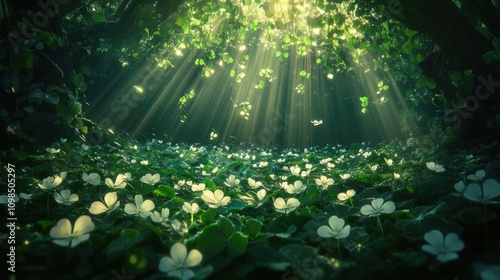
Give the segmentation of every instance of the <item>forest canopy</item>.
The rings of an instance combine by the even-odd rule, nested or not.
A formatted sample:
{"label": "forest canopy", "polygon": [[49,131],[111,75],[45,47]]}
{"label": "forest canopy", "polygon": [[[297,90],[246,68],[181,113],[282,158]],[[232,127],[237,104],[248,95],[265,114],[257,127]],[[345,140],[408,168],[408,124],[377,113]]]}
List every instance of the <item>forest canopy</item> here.
{"label": "forest canopy", "polygon": [[[365,114],[373,106],[393,103],[394,107],[403,108],[402,101],[422,109],[439,120],[433,129],[442,132],[449,128],[465,137],[472,135],[484,136],[498,126],[498,97],[489,95],[496,90],[500,56],[498,1],[413,1],[397,0],[303,1],[299,0],[181,1],[152,0],[96,1],[68,1],[2,1],[2,30],[5,37],[1,47],[3,100],[0,108],[3,123],[14,123],[19,120],[27,127],[37,126],[26,120],[38,114],[58,119],[66,126],[74,127],[84,134],[96,125],[105,130],[116,127],[96,112],[92,125],[85,116],[86,110],[93,112],[96,103],[113,102],[102,98],[111,96],[109,87],[119,88],[108,81],[117,73],[130,82],[126,86],[135,92],[134,100],[140,100],[145,89],[150,92],[169,91],[168,97],[156,97],[169,112],[169,121],[184,122],[194,110],[192,103],[203,95],[199,89],[186,87],[176,91],[167,79],[180,79],[167,73],[184,73],[181,69],[190,69],[190,75],[207,79],[221,74],[230,89],[219,90],[220,99],[230,100],[242,118],[248,119],[252,111],[259,107],[251,97],[251,92],[269,90],[271,84],[288,83],[278,91],[287,91],[277,99],[289,107],[307,104],[308,96],[323,89],[315,89],[317,78],[333,80],[337,77],[352,77],[365,84],[368,92],[355,97],[357,110]],[[418,121],[422,110],[405,114]],[[292,70],[285,73],[276,61]],[[115,102],[112,111],[118,111],[121,103]]]}

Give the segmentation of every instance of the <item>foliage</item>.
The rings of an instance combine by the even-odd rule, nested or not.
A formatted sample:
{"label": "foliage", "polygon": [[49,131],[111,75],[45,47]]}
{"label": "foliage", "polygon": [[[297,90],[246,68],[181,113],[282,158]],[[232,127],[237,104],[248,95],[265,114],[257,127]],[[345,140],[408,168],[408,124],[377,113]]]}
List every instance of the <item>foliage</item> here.
{"label": "foliage", "polygon": [[[497,188],[498,169],[478,170],[492,159],[487,156],[493,148],[487,145],[450,154],[441,149],[425,150],[414,141],[374,145],[354,144],[348,148],[340,146],[312,147],[306,150],[223,146],[175,145],[154,139],[145,143],[117,138],[115,143],[89,146],[79,142],[58,141],[38,155],[16,155],[11,159],[17,170],[16,192],[20,197],[17,205],[16,253],[18,274],[29,278],[35,266],[37,276],[80,279],[101,278],[123,273],[143,279],[164,279],[175,250],[181,257],[175,262],[184,262],[197,280],[212,277],[238,279],[257,273],[313,279],[327,279],[356,275],[369,278],[375,270],[384,270],[384,278],[401,278],[410,271],[418,278],[427,277],[452,278],[456,275],[471,277],[492,265],[500,253],[498,245],[498,198],[490,195],[488,204],[480,204],[455,191],[467,189],[464,184],[460,189],[456,181],[467,180],[476,187],[478,180],[486,180],[482,188]],[[465,245],[465,249],[452,256],[458,257],[445,265],[436,264],[436,256],[422,250],[426,233],[433,230],[455,234]],[[63,226],[68,227],[82,215],[90,216],[86,221],[89,226],[83,237],[60,234],[53,240],[50,233]],[[52,195],[66,189],[78,195],[79,199],[71,204],[59,204]],[[374,207],[376,201],[386,202],[377,204],[384,214],[376,220],[364,215],[362,209]],[[277,211],[276,202],[280,199],[286,200],[297,199],[293,211]],[[319,237],[317,231],[329,225],[336,238]],[[447,167],[444,172],[436,172],[427,168],[434,160]],[[195,185],[204,184],[204,192],[224,192],[217,196],[205,198]],[[179,244],[196,253],[196,261],[189,262]],[[290,185],[305,186],[305,191],[289,193]],[[70,166],[68,158],[78,158]],[[114,188],[118,184],[126,183],[124,188]],[[74,249],[61,247],[71,243]]]}

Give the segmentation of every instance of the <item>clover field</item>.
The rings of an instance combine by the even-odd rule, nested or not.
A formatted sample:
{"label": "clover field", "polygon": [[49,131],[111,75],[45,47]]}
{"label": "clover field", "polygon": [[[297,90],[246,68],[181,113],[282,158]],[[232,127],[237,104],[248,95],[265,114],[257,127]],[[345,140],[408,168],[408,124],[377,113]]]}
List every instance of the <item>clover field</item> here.
{"label": "clover field", "polygon": [[[113,144],[87,145],[79,141],[59,141],[33,155],[18,150],[1,171],[2,179],[14,171],[16,199],[15,258],[16,279],[253,279],[260,276],[269,279],[425,279],[498,279],[500,254],[499,183],[500,170],[498,144],[479,144],[466,148],[440,147],[413,139],[373,145],[365,144],[288,149],[209,145],[170,144],[156,139],[142,141],[118,138]],[[9,196],[5,192],[2,201],[7,220]],[[9,233],[2,233],[2,247],[6,247]]]}

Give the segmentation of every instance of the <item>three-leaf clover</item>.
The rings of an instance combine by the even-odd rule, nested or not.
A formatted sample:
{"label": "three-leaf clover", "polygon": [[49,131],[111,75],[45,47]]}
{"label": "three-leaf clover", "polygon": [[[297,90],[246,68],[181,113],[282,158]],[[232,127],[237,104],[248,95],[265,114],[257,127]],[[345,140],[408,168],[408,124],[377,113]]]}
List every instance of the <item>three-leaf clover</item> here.
{"label": "three-leaf clover", "polygon": [[349,236],[350,230],[351,227],[349,225],[345,225],[345,223],[344,219],[338,218],[338,217],[334,215],[329,218],[328,222],[329,226],[320,226],[317,230],[317,234],[322,237],[325,238],[329,238],[334,237],[332,238],[340,239],[345,238]]}
{"label": "three-leaf clover", "polygon": [[445,238],[439,230],[433,230],[428,232],[424,235],[424,239],[429,243],[422,246],[422,250],[437,256],[437,260],[441,262],[446,262],[458,258],[458,254],[456,253],[464,248],[464,244],[458,237],[455,233],[447,234]]}
{"label": "three-leaf clover", "polygon": [[85,241],[89,239],[89,234],[95,227],[95,226],[90,217],[86,215],[82,215],[75,221],[74,228],[70,221],[66,218],[59,220],[56,226],[52,227],[49,233],[52,238],[54,243],[61,246],[68,246],[72,248]]}
{"label": "three-leaf clover", "polygon": [[192,249],[188,254],[186,246],[183,244],[178,242],[173,245],[170,251],[170,257],[166,256],[160,259],[159,266],[160,271],[167,273],[168,276],[180,278],[182,280],[187,280],[192,278],[195,274],[190,268],[194,267],[200,264],[203,258],[201,253],[196,249]]}

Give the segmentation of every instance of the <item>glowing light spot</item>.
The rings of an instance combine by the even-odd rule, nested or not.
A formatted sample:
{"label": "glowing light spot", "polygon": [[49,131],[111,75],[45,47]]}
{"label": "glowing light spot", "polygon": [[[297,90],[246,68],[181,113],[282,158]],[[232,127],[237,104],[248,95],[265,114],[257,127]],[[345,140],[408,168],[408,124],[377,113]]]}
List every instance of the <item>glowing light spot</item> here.
{"label": "glowing light spot", "polygon": [[334,77],[334,75],[330,73],[330,74],[327,75],[328,80],[329,79],[333,79]]}
{"label": "glowing light spot", "polygon": [[210,134],[210,140],[212,140],[218,137],[218,136],[213,130]]}
{"label": "glowing light spot", "polygon": [[312,120],[311,122],[314,126],[318,126],[322,124],[324,122],[321,120]]}
{"label": "glowing light spot", "polygon": [[136,92],[136,93],[140,94],[144,93],[144,89],[142,87],[135,85],[133,86]]}

